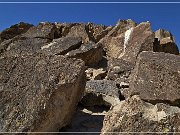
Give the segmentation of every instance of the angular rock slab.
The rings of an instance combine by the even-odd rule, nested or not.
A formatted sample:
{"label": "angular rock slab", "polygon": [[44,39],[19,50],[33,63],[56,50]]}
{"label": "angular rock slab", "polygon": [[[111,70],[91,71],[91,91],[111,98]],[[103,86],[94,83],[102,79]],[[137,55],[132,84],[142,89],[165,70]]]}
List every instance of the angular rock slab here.
{"label": "angular rock slab", "polygon": [[102,46],[101,46],[98,44],[93,43],[90,43],[86,44],[82,44],[80,48],[75,50],[73,50],[67,53],[66,56],[68,57],[82,59],[85,63],[86,66],[96,66],[94,65],[98,64],[99,61],[102,60],[103,56],[103,50]]}
{"label": "angular rock slab", "polygon": [[119,103],[120,102],[119,95],[119,90],[116,86],[116,83],[114,81],[106,80],[90,80],[92,81],[87,81],[86,86],[85,93],[81,101],[81,103],[85,106],[93,106],[97,105],[99,106],[103,105],[108,106],[113,106]]}
{"label": "angular rock slab", "polygon": [[170,38],[174,43],[175,41],[175,40],[173,36],[170,32],[163,29],[160,29],[156,31],[155,34],[155,39],[156,37],[159,41],[164,38],[170,37]]}
{"label": "angular rock slab", "polygon": [[172,104],[179,104],[180,96],[180,56],[178,56],[166,53],[146,52],[142,52],[139,56],[134,70],[130,78],[130,93],[131,95],[135,94],[139,94],[142,99],[154,102],[159,102],[157,101],[166,102]]}
{"label": "angular rock slab", "polygon": [[[164,132],[164,134],[168,134],[168,132],[180,132],[180,108],[171,106],[165,104],[159,103],[155,105],[145,102],[139,98],[140,97],[136,95],[132,97],[127,99],[128,100],[123,101],[119,104],[111,109],[106,115],[104,119],[103,126],[101,133],[103,135],[108,134],[105,132],[115,132],[111,134],[119,134],[119,132],[125,132],[120,134],[126,135],[129,133],[126,132],[136,132],[132,134],[138,134],[137,132],[148,132],[151,134],[159,134],[157,133],[151,133],[154,132]],[[144,134],[149,134],[147,133],[141,133]]]}
{"label": "angular rock slab", "polygon": [[70,51],[80,48],[80,47],[82,43],[82,39],[79,37],[64,37],[56,39],[55,39],[51,42],[41,47],[42,52],[46,52],[47,54],[60,55],[64,55],[68,53]]}
{"label": "angular rock slab", "polygon": [[0,132],[41,132],[58,131],[62,127],[66,126],[70,121],[77,104],[81,97],[85,87],[85,71],[84,62],[80,60],[70,59],[65,58],[62,56],[48,56],[40,54],[31,55],[20,57],[1,57],[0,60]]}
{"label": "angular rock slab", "polygon": [[31,55],[39,51],[40,50],[42,49],[40,48],[51,41],[49,39],[35,38],[16,37],[15,38],[8,40],[5,41],[0,44],[0,49],[2,54],[3,52],[3,55],[12,56],[29,55]]}

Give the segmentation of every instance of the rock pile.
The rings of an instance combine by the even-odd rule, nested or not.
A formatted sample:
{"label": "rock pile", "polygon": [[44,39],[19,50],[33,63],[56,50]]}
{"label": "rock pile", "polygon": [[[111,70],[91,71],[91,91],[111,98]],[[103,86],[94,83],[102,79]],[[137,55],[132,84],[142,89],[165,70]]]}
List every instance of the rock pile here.
{"label": "rock pile", "polygon": [[103,134],[117,134],[120,132],[123,134],[135,134],[139,132],[147,133],[162,132],[167,134],[171,132],[180,132],[180,60],[179,51],[172,34],[166,30],[160,29],[154,33],[151,29],[151,24],[148,22],[136,23],[131,20],[121,20],[114,26],[99,25],[92,23],[57,23],[41,22],[36,26],[26,23],[22,23],[16,24],[5,30],[0,33],[0,132],[52,132],[56,131],[71,132],[87,132],[91,131]]}

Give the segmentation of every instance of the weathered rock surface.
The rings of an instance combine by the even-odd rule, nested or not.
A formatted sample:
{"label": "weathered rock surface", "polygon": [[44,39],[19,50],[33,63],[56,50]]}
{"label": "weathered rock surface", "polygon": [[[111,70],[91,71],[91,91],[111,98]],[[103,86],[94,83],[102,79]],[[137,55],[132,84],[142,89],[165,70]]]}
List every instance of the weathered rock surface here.
{"label": "weathered rock surface", "polygon": [[157,38],[160,42],[161,39],[169,37],[174,43],[175,41],[175,40],[173,36],[170,32],[163,29],[158,29],[160,30],[155,31],[155,38]]}
{"label": "weathered rock surface", "polygon": [[107,75],[107,71],[106,70],[102,68],[96,69],[92,68],[88,68],[85,72],[86,72],[87,80],[101,80],[105,79]]}
{"label": "weathered rock surface", "polygon": [[7,40],[2,43],[1,42],[0,49],[2,54],[3,52],[3,55],[12,56],[30,55],[31,55],[39,51],[40,49],[41,51],[41,47],[45,45],[45,44],[50,42],[50,40],[49,39],[35,38],[28,38],[22,37],[18,37],[16,38],[12,38],[14,39]]}
{"label": "weathered rock surface", "polygon": [[85,93],[81,101],[81,103],[85,106],[93,106],[97,105],[102,106],[102,105],[109,106],[113,106],[119,103],[120,102],[119,95],[119,90],[116,86],[116,83],[112,81],[108,80],[90,80],[92,81],[88,81],[87,80]]}
{"label": "weathered rock surface", "polygon": [[29,28],[33,26],[33,25],[27,23],[21,22],[20,23],[13,25],[9,28],[6,29],[0,33],[0,43],[4,41],[5,40],[11,39],[12,38],[18,35],[25,33]]}
{"label": "weathered rock surface", "polygon": [[39,25],[31,27],[27,32],[22,35],[23,37],[32,38],[41,38],[52,39],[56,38],[56,34],[57,28],[55,24],[54,23],[42,22],[40,23],[39,24]]}
{"label": "weathered rock surface", "polygon": [[159,41],[155,40],[154,45],[154,51],[157,52],[162,52],[169,53],[177,55],[179,55],[179,50],[176,44],[171,38],[172,37],[165,37],[167,38],[163,38]]}
{"label": "weathered rock surface", "polygon": [[34,55],[28,55],[21,57],[1,57],[0,60],[0,126],[0,132],[34,132],[32,131],[41,132],[58,131],[59,128],[63,127],[69,123],[72,117],[74,111],[76,107],[77,103],[81,98],[85,85],[85,71],[84,62],[80,60],[70,59],[65,58],[61,56],[48,56],[40,54]]}
{"label": "weathered rock surface", "polygon": [[117,80],[117,79],[121,82],[128,82],[129,75],[131,74],[131,71],[134,67],[134,65],[122,59],[111,58],[110,60],[109,58],[108,65],[108,74],[107,78],[110,80]]}
{"label": "weathered rock surface", "polygon": [[131,20],[120,20],[112,30],[103,38],[99,41],[100,45],[101,43],[102,45],[106,51],[107,52],[107,56],[112,57],[118,58],[116,57],[118,57],[121,52],[122,54],[123,49],[124,35],[123,33],[132,27],[135,27],[136,25],[136,23]]}
{"label": "weathered rock surface", "polygon": [[131,95],[135,94],[139,94],[142,99],[145,100],[153,102],[165,102],[176,105],[180,105],[180,56],[178,56],[166,53],[145,52],[142,52],[139,56],[134,70],[130,80],[130,86]]}
{"label": "weathered rock surface", "polygon": [[75,50],[73,50],[67,53],[66,56],[69,57],[81,59],[85,62],[86,66],[95,66],[101,59],[102,61],[103,54],[103,50],[102,46],[101,46],[98,44],[93,43],[90,43],[86,44],[82,44],[80,48]]}
{"label": "weathered rock surface", "polygon": [[64,37],[56,39],[55,39],[51,42],[41,47],[42,52],[46,52],[48,54],[60,55],[64,55],[68,53],[69,51],[77,49],[81,46],[82,42],[82,39],[79,37]]}
{"label": "weathered rock surface", "polygon": [[[106,115],[104,119],[102,131],[101,133],[102,135],[107,134],[106,132],[113,132],[115,133],[107,133],[109,134],[119,134],[119,132],[124,132],[120,134],[125,134],[123,135],[131,134],[138,134],[137,132],[141,132],[141,134],[149,134],[147,133],[142,133],[144,132],[148,132],[151,134],[158,134],[152,132],[162,132],[165,134],[170,134],[167,132],[180,132],[180,108],[176,107],[169,106],[165,104],[159,103],[155,105],[142,101],[137,95],[136,95],[132,97],[127,99],[128,100],[123,101],[119,104],[111,109]],[[128,132],[135,132],[137,133],[126,133]]]}

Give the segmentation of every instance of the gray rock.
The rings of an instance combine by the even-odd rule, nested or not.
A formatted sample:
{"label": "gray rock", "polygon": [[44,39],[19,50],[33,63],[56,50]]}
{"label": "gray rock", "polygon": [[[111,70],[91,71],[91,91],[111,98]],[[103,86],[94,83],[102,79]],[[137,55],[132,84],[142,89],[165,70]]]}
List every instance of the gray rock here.
{"label": "gray rock", "polygon": [[179,129],[180,121],[180,108],[171,106],[165,104],[159,103],[155,105],[145,102],[142,100],[136,95],[132,97],[131,97],[117,105],[112,108],[106,115],[104,119],[103,126],[102,131],[101,129],[101,134],[104,135],[108,132],[112,132],[107,134],[115,135],[120,133],[118,132],[123,132],[120,134],[124,135],[128,135],[127,134],[131,135],[134,134],[132,135],[140,134],[136,132],[139,132],[144,135],[149,134],[159,134],[163,132],[163,134],[171,134],[173,132],[180,132],[180,127]]}
{"label": "gray rock", "polygon": [[81,46],[82,42],[82,39],[79,37],[64,37],[56,39],[55,39],[51,42],[41,47],[42,52],[46,52],[48,54],[60,55],[64,55],[68,53],[69,51],[77,49]]}
{"label": "gray rock", "polygon": [[85,62],[86,66],[95,66],[101,59],[102,61],[103,53],[103,47],[102,49],[101,45],[93,43],[90,43],[86,44],[82,44],[80,48],[79,49],[73,50],[67,53],[66,56],[69,57],[77,58],[81,59]]}
{"label": "gray rock", "polygon": [[180,105],[180,101],[179,103],[180,97],[180,68],[180,56],[178,56],[171,54],[164,53],[146,52],[142,52],[139,56],[134,70],[133,71],[130,78],[130,93],[131,95],[135,94],[139,94],[142,99],[145,100],[150,101],[153,103],[159,102],[163,102],[175,105]]}
{"label": "gray rock", "polygon": [[70,59],[65,58],[62,56],[54,56],[56,55],[49,56],[41,54],[36,54],[34,55],[30,55],[15,57],[1,57],[0,60],[0,123],[1,127],[0,132],[50,132],[57,131],[61,128],[67,125],[70,121],[72,117],[77,104],[81,97],[85,87],[85,71],[84,62],[80,60]]}
{"label": "gray rock", "polygon": [[119,95],[119,90],[116,86],[116,83],[114,81],[106,80],[90,80],[92,81],[88,81],[87,80],[85,93],[81,101],[81,103],[85,106],[93,106],[97,105],[100,106],[104,105],[107,106],[113,106],[119,103],[120,102]]}

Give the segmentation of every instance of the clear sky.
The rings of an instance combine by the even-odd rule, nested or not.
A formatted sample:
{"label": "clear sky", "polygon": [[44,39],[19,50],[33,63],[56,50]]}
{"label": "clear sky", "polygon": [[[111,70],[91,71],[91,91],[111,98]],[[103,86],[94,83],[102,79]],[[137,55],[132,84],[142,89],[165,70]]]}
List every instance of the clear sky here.
{"label": "clear sky", "polygon": [[[100,24],[111,25],[115,25],[119,19],[131,19],[138,23],[145,21],[150,21],[152,25],[152,28],[154,31],[160,28],[163,28],[170,31],[175,36],[176,42],[180,49],[180,4],[140,4],[4,4],[0,3],[0,31],[8,27],[21,21],[31,23],[35,25],[39,22],[45,21],[56,22],[92,22]],[[8,0],[14,2],[19,1],[26,1],[24,0]],[[109,1],[107,0],[88,0],[91,1]],[[128,0],[133,2],[136,1],[144,1],[142,0]],[[81,0],[68,0],[71,1],[83,1]],[[174,0],[172,1],[180,2],[180,0]],[[47,0],[38,0],[41,1],[49,1]],[[115,1],[123,1],[121,0],[112,0]],[[38,1],[36,0],[28,0],[31,1]],[[151,1],[158,1],[156,0],[148,0]],[[164,0],[165,3],[169,0]],[[0,0],[1,3],[3,0],[2,0]],[[59,0],[52,0],[57,1]]]}

